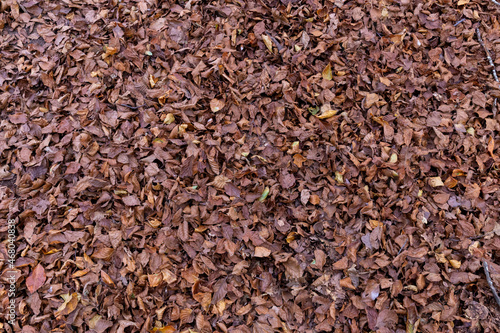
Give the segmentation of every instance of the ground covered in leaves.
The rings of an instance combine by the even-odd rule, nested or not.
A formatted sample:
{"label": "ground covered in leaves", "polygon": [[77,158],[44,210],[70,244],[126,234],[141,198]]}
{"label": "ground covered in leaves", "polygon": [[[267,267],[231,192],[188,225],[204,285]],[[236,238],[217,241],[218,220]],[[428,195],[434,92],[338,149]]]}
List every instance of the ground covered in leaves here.
{"label": "ground covered in leaves", "polygon": [[[500,244],[499,123],[494,104],[500,92],[485,53],[488,48],[494,63],[500,53],[500,6],[487,0],[389,1],[312,0],[190,1],[123,0],[28,1],[1,1],[0,22],[0,166],[1,257],[7,260],[7,219],[16,219],[16,324],[0,324],[8,332],[251,332],[498,332],[500,313],[482,267],[483,260],[489,265],[493,286],[500,287]],[[2,260],[1,316],[8,313],[9,266]],[[481,32],[485,47],[478,42],[476,28]]]}

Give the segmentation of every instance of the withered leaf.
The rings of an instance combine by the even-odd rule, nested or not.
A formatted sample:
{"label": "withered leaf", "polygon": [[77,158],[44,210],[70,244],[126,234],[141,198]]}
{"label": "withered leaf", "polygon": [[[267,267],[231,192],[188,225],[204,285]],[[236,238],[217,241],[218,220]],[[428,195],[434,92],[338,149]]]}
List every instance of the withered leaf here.
{"label": "withered leaf", "polygon": [[35,267],[30,275],[26,280],[26,285],[30,293],[33,293],[37,291],[44,284],[46,280],[46,276],[45,271],[43,266],[39,263]]}

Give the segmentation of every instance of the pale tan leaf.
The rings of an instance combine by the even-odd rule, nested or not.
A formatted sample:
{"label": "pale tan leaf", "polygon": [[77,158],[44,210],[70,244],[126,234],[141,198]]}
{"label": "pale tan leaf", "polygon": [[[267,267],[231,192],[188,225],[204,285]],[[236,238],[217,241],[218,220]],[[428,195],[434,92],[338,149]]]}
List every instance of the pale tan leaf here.
{"label": "pale tan leaf", "polygon": [[218,99],[212,99],[210,102],[210,107],[212,112],[217,112],[223,109],[225,105],[224,101],[222,101]]}
{"label": "pale tan leaf", "polygon": [[331,65],[329,62],[322,72],[322,75],[323,79],[328,80],[332,80],[333,77]]}
{"label": "pale tan leaf", "polygon": [[261,36],[267,48],[270,52],[273,52],[273,44],[271,38],[265,34],[262,34]]}

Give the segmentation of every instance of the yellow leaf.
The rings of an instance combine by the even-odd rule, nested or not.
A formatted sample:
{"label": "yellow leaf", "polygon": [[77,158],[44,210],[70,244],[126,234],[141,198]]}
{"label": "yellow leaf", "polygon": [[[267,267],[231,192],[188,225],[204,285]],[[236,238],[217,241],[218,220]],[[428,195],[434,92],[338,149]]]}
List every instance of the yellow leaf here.
{"label": "yellow leaf", "polygon": [[104,46],[104,50],[105,52],[106,53],[102,54],[102,59],[106,59],[108,57],[117,53],[118,52],[118,48],[111,47],[107,46]]}
{"label": "yellow leaf", "polygon": [[452,172],[452,177],[457,177],[466,176],[466,173],[460,169],[454,169]]}
{"label": "yellow leaf", "polygon": [[342,173],[341,173],[337,171],[335,173],[335,180],[340,184],[344,184],[344,181]]}
{"label": "yellow leaf", "polygon": [[469,3],[471,1],[469,0],[459,0],[457,4],[459,6],[461,6]]}
{"label": "yellow leaf", "polygon": [[151,227],[156,228],[160,226],[161,225],[161,221],[157,219],[154,218],[150,220],[149,219],[148,223]]}
{"label": "yellow leaf", "polygon": [[336,110],[332,110],[329,104],[322,105],[320,113],[315,115],[317,118],[322,119],[326,119],[334,116],[337,112]]}
{"label": "yellow leaf", "polygon": [[165,118],[164,120],[164,124],[168,125],[174,122],[175,121],[175,117],[172,113],[168,113]]}
{"label": "yellow leaf", "polygon": [[460,261],[451,259],[452,260],[449,260],[450,265],[454,268],[457,269],[459,269],[461,267],[461,263]]}
{"label": "yellow leaf", "polygon": [[89,320],[88,324],[90,329],[94,329],[96,327],[97,323],[97,322],[103,317],[99,315],[95,315]]}
{"label": "yellow leaf", "polygon": [[156,83],[159,79],[154,77],[154,76],[150,74],[149,77],[149,81],[151,88],[154,88]]}
{"label": "yellow leaf", "polygon": [[294,231],[290,232],[287,236],[286,240],[289,245],[294,239],[295,241],[295,239],[298,234],[297,232],[292,232]]}
{"label": "yellow leaf", "polygon": [[262,34],[261,36],[266,46],[271,53],[273,52],[273,44],[270,37],[265,34]]}
{"label": "yellow leaf", "polygon": [[47,255],[59,252],[61,250],[57,249],[52,249],[48,251],[47,252],[43,251],[44,255]]}
{"label": "yellow leaf", "polygon": [[322,75],[323,79],[328,80],[332,80],[332,69],[330,63],[328,63],[328,64],[324,69],[322,72]]}

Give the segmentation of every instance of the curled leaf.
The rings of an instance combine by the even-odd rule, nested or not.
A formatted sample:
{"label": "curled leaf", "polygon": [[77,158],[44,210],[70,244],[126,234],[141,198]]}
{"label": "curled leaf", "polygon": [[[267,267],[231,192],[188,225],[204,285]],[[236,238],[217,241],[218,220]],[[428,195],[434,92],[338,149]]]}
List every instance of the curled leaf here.
{"label": "curled leaf", "polygon": [[273,44],[271,38],[265,34],[262,34],[261,36],[267,48],[270,52],[273,52]]}
{"label": "curled leaf", "polygon": [[330,106],[329,104],[326,104],[321,107],[321,112],[315,116],[320,119],[326,119],[332,117],[337,114],[337,110],[333,110]]}
{"label": "curled leaf", "polygon": [[265,201],[265,199],[266,199],[268,195],[270,190],[269,187],[266,187],[263,192],[259,199],[257,199],[261,202]]}

